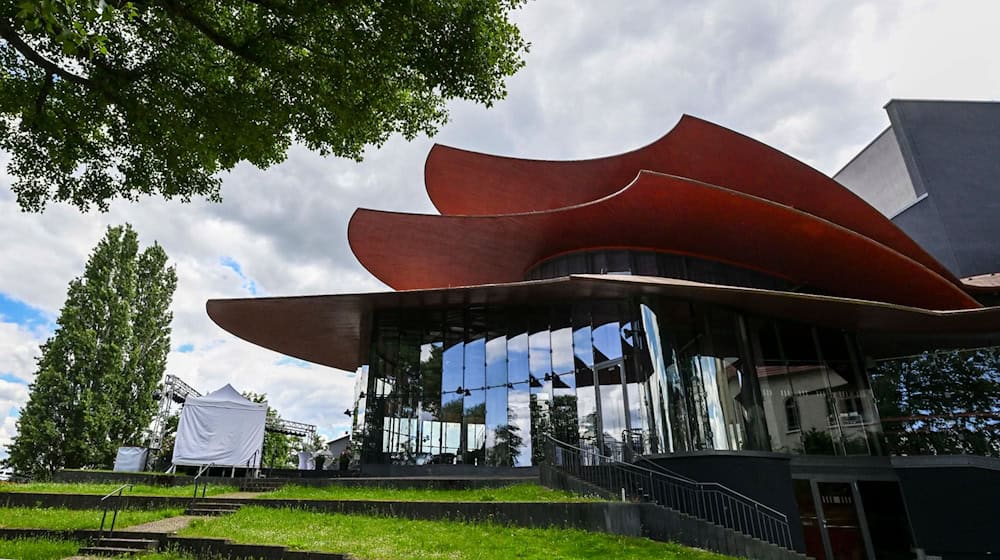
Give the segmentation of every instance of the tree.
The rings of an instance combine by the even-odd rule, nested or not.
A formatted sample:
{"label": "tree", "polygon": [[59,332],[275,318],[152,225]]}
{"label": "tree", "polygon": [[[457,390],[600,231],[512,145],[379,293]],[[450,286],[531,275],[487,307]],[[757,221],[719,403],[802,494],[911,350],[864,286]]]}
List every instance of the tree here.
{"label": "tree", "polygon": [[[261,466],[267,468],[285,468],[291,466],[291,454],[294,449],[295,438],[273,430],[266,430],[264,438],[261,459]],[[265,425],[270,428],[276,427],[281,422],[281,417],[277,410],[268,406]],[[245,392],[242,396],[256,403],[263,403],[267,402],[266,394],[259,394],[251,392]]]}
{"label": "tree", "polygon": [[263,168],[284,160],[289,146],[295,141],[321,153],[358,159],[367,145],[380,145],[396,132],[410,140],[420,133],[432,134],[447,119],[446,101],[459,98],[489,105],[506,95],[504,79],[520,69],[528,46],[508,16],[526,0],[410,0],[403,2],[372,0],[158,0],[127,2],[120,0],[44,0],[37,2],[0,1],[0,148],[11,153],[10,169],[19,203],[24,210],[40,211],[49,200],[70,202],[81,209],[106,208],[111,199],[158,193],[167,198],[201,195],[218,200],[221,173],[244,160]]}
{"label": "tree", "polygon": [[137,234],[128,224],[110,228],[89,257],[83,276],[72,280],[53,335],[43,346],[29,400],[20,414],[17,434],[9,448],[8,464],[22,474],[43,475],[58,468],[105,467],[112,465],[118,446],[140,445],[157,406],[152,396],[163,374],[170,343],[170,304],[176,285],[176,276],[162,248],[157,243],[140,252]]}

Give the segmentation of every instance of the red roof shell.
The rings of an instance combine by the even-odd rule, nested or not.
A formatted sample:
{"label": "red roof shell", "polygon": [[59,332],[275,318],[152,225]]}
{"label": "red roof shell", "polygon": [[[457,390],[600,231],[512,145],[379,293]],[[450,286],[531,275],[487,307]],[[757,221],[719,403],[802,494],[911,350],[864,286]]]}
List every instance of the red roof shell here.
{"label": "red roof shell", "polygon": [[643,169],[697,180],[783,204],[832,222],[879,242],[915,260],[955,284],[961,285],[956,277],[894,224],[862,199],[832,179],[794,158],[746,136],[696,117],[684,115],[672,130],[647,146],[614,156],[579,161],[551,161],[520,159],[477,153],[439,145],[433,147],[425,163],[425,182],[428,195],[441,213],[447,215],[492,215],[551,210],[590,202],[619,191]]}
{"label": "red roof shell", "polygon": [[981,306],[955,284],[915,260],[879,242],[820,217],[763,198],[686,178],[643,171],[626,187],[599,200],[546,211],[487,216],[405,214],[358,209],[349,224],[349,243],[363,265],[389,286],[401,290],[518,282],[528,269],[539,261],[562,253],[597,248],[623,248],[669,252],[724,262],[819,287],[835,295],[935,309],[969,309]]}

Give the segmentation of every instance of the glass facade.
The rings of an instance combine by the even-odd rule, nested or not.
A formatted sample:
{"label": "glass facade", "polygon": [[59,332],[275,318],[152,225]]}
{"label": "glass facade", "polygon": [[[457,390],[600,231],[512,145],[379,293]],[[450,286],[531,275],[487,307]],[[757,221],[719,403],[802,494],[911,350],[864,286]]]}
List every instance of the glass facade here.
{"label": "glass facade", "polygon": [[363,416],[357,428],[365,463],[424,464],[436,463],[508,466],[526,466],[540,462],[544,436],[613,453],[625,445],[642,453],[669,453],[708,450],[756,450],[814,454],[882,454],[882,435],[872,395],[854,337],[849,333],[739,314],[727,309],[667,299],[601,300],[527,307],[473,307],[433,310],[386,310],[375,313]]}
{"label": "glass facade", "polygon": [[537,280],[562,277],[573,274],[619,274],[653,276],[681,279],[706,283],[774,290],[793,291],[816,293],[816,290],[756,271],[721,262],[689,256],[659,252],[617,249],[605,249],[574,252],[549,258],[531,267],[525,274],[525,280]]}

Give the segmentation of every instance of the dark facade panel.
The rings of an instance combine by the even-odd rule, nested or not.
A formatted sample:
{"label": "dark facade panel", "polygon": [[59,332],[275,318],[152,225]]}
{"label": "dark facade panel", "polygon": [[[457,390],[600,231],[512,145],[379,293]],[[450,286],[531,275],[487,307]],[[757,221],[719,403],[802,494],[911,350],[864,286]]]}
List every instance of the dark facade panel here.
{"label": "dark facade panel", "polygon": [[[1000,203],[1000,103],[893,100],[886,108],[915,186],[925,191],[932,202],[940,223],[935,222],[933,215],[924,215],[920,221],[914,215],[894,221],[917,241],[930,240],[935,243],[924,248],[950,267],[957,277],[967,277],[1000,271]],[[935,231],[939,226],[948,240],[947,247],[940,242],[941,232]],[[947,248],[955,258],[949,260]]]}

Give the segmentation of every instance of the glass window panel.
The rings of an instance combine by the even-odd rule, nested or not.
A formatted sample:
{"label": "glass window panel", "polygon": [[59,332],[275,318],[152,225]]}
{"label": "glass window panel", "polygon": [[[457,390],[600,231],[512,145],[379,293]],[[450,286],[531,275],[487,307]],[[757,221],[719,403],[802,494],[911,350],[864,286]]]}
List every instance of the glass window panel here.
{"label": "glass window panel", "polygon": [[486,393],[485,389],[471,389],[464,398],[465,409],[464,420],[464,426],[466,434],[466,446],[463,463],[477,465],[485,462],[485,449]]}
{"label": "glass window panel", "polygon": [[529,364],[529,337],[527,331],[527,320],[522,313],[514,311],[507,314],[508,326],[507,350],[508,356],[508,415],[509,435],[508,444],[510,448],[511,458],[515,466],[530,466],[532,454],[531,439],[531,422],[529,388],[530,369]]}
{"label": "glass window panel", "polygon": [[466,310],[466,334],[464,351],[463,410],[463,453],[462,462],[466,464],[477,464],[484,461],[484,441],[479,441],[474,437],[477,431],[481,432],[485,422],[486,351],[486,314],[483,308],[474,308]]}
{"label": "glass window panel", "polygon": [[512,429],[508,422],[508,388],[503,386],[486,389],[486,433],[485,437],[486,455],[487,464],[499,466],[514,466],[514,458],[510,449],[511,437],[518,433]]}
{"label": "glass window panel", "polygon": [[574,360],[573,333],[571,326],[571,308],[560,306],[553,308],[551,319],[552,387],[551,419],[553,436],[562,441],[575,445],[579,438],[579,430]]}
{"label": "glass window panel", "polygon": [[[827,366],[826,372],[834,409],[831,420],[837,423],[843,442],[843,455],[882,455],[882,432],[874,400],[867,376],[864,374],[856,352],[851,350],[855,347],[854,339],[843,332],[830,329],[817,329],[817,336],[822,354]],[[827,357],[828,350],[834,358]]]}
{"label": "glass window panel", "polygon": [[566,258],[567,264],[567,272],[570,274],[583,274],[591,271],[587,268],[587,258],[585,254],[578,254],[570,255]]}
{"label": "glass window panel", "polygon": [[751,319],[747,323],[756,363],[757,382],[760,388],[761,402],[767,425],[771,449],[778,452],[791,453],[801,453],[803,449],[802,432],[802,418],[799,411],[801,395],[797,394],[793,388],[801,378],[804,395],[811,383],[807,370],[789,367],[783,357],[778,337],[778,332],[773,320]]}
{"label": "glass window panel", "polygon": [[631,270],[629,254],[627,251],[616,250],[614,251],[606,251],[607,267],[607,272],[610,274],[629,274]]}
{"label": "glass window panel", "polygon": [[442,390],[441,397],[441,418],[446,424],[442,431],[442,449],[443,455],[440,462],[454,463],[461,447],[464,387],[464,323],[461,311],[446,313],[445,336],[445,344],[443,352]]}
{"label": "glass window panel", "polygon": [[623,434],[627,427],[625,413],[625,407],[621,367],[620,362],[615,364],[597,368],[602,417],[602,435],[605,454],[617,455],[616,444],[623,442]]}
{"label": "glass window panel", "polygon": [[826,455],[843,454],[843,438],[837,418],[837,406],[836,399],[831,390],[831,382],[841,386],[845,381],[837,374],[831,379],[828,366],[821,360],[816,339],[812,327],[783,321],[774,321],[781,351],[786,360],[787,374],[794,396],[801,428],[802,452],[807,454]]}
{"label": "glass window panel", "polygon": [[593,307],[593,315],[592,319],[593,331],[593,347],[595,351],[595,363],[620,359],[622,354],[618,307],[615,303],[603,302],[594,302]]}
{"label": "glass window panel", "polygon": [[638,275],[658,276],[659,272],[657,261],[657,254],[649,252],[643,252],[639,253],[634,253],[632,257],[632,273]]}
{"label": "glass window panel", "polygon": [[532,464],[539,464],[542,460],[545,447],[544,436],[551,433],[550,407],[551,403],[552,369],[552,358],[548,311],[544,309],[536,309],[530,314],[529,356],[530,378],[529,376],[531,424]]}
{"label": "glass window panel", "polygon": [[593,360],[590,319],[590,307],[585,304],[578,304],[573,307],[572,327],[573,331],[574,362],[577,400],[577,410],[580,446],[593,446],[597,444],[600,427],[600,421],[597,405],[596,388],[594,383]]}

